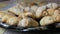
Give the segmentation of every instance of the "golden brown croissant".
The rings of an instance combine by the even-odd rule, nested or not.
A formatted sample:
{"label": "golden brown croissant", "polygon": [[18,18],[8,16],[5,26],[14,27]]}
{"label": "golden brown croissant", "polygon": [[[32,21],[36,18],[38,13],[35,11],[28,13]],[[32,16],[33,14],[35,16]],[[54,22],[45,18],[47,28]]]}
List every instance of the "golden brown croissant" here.
{"label": "golden brown croissant", "polygon": [[23,12],[24,7],[22,5],[18,4],[8,9],[8,12],[10,12],[16,15],[18,15]]}
{"label": "golden brown croissant", "polygon": [[54,9],[58,8],[58,4],[56,3],[48,3],[47,6],[49,8]]}
{"label": "golden brown croissant", "polygon": [[6,14],[0,11],[0,18],[1,18]]}
{"label": "golden brown croissant", "polygon": [[54,15],[59,15],[60,14],[60,10],[55,10],[54,13]]}
{"label": "golden brown croissant", "polygon": [[53,15],[53,17],[55,21],[56,22],[60,22],[60,15]]}
{"label": "golden brown croissant", "polygon": [[40,21],[40,25],[43,26],[51,24],[55,22],[53,18],[50,16],[47,16],[43,17]]}
{"label": "golden brown croissant", "polygon": [[18,26],[21,27],[38,27],[39,26],[38,22],[34,20],[31,18],[23,18],[20,22],[19,20]]}
{"label": "golden brown croissant", "polygon": [[18,20],[19,19],[15,16],[8,14],[4,12],[1,12],[0,10],[0,15],[1,21],[7,23],[5,24],[14,25],[19,22],[17,22]]}
{"label": "golden brown croissant", "polygon": [[41,6],[43,7],[39,7],[37,10],[35,16],[36,14],[36,18],[41,18],[42,16],[43,11],[46,10],[46,6]]}
{"label": "golden brown croissant", "polygon": [[5,13],[0,11],[0,21],[3,21],[2,18],[5,14]]}
{"label": "golden brown croissant", "polygon": [[13,25],[17,25],[18,23],[18,19],[16,17],[12,17],[8,19],[6,23],[6,24]]}
{"label": "golden brown croissant", "polygon": [[47,9],[47,11],[49,15],[53,15],[55,10],[53,9]]}
{"label": "golden brown croissant", "polygon": [[34,13],[29,12],[25,12],[23,13],[22,13],[18,16],[21,18],[27,17],[31,17],[31,18],[35,19],[35,17]]}
{"label": "golden brown croissant", "polygon": [[32,7],[31,5],[31,11],[32,9],[35,13],[36,11],[38,8],[38,6],[37,5],[33,5]]}
{"label": "golden brown croissant", "polygon": [[55,10],[54,15],[52,15],[52,16],[56,22],[60,22],[60,11],[59,10]]}

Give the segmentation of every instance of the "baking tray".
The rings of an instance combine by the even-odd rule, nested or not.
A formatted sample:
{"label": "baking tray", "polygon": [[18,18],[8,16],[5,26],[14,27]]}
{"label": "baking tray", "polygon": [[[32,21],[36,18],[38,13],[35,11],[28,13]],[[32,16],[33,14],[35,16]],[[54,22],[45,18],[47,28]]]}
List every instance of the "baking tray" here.
{"label": "baking tray", "polygon": [[[60,32],[60,28],[56,28],[56,25],[59,23],[55,24],[52,24],[48,26],[44,27],[40,27],[32,28],[20,28],[16,26],[11,26],[7,24],[0,22],[0,27],[4,27],[3,28],[12,30],[20,32],[23,31],[23,32],[30,31],[48,31],[59,30]],[[21,0],[17,0],[17,3],[15,0],[11,2],[14,2],[12,3],[11,3],[7,6],[3,8],[0,8],[0,10],[6,10],[11,7],[15,5],[20,2],[26,2],[24,1],[30,2],[34,2],[35,0]],[[48,3],[52,3],[51,2],[60,4],[60,0],[36,0],[36,1],[36,2],[45,1]],[[58,26],[60,26],[59,24]]]}
{"label": "baking tray", "polygon": [[51,24],[45,27],[41,27],[31,28],[20,28],[16,26],[11,26],[7,24],[0,22],[0,27],[10,30],[11,30],[19,32],[28,32],[33,31],[31,32],[36,31],[56,31],[54,30],[60,31],[60,28],[57,28],[55,27],[58,26],[60,27],[60,23],[57,23]]}

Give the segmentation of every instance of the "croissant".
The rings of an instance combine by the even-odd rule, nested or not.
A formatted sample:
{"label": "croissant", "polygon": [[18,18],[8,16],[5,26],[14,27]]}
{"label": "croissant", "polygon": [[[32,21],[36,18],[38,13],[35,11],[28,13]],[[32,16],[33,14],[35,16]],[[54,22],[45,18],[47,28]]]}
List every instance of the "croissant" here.
{"label": "croissant", "polygon": [[16,17],[13,17],[9,18],[6,22],[6,24],[13,25],[17,25],[18,23],[18,19]]}
{"label": "croissant", "polygon": [[8,12],[10,12],[16,15],[18,15],[23,12],[24,7],[18,4],[17,5],[12,7],[8,9]]}
{"label": "croissant", "polygon": [[34,13],[30,12],[25,12],[23,13],[22,13],[18,16],[21,18],[27,17],[31,17],[31,18],[35,19],[35,17]]}
{"label": "croissant", "polygon": [[0,11],[0,18],[2,18],[5,14],[5,13]]}
{"label": "croissant", "polygon": [[28,12],[24,13],[25,16],[35,18],[35,14],[30,12]]}
{"label": "croissant", "polygon": [[60,11],[59,10],[55,10],[54,15],[52,15],[52,16],[56,22],[60,22]]}
{"label": "croissant", "polygon": [[38,27],[39,26],[38,22],[31,18],[23,18],[20,22],[19,20],[18,26],[21,27]]}
{"label": "croissant", "polygon": [[26,12],[30,11],[30,7],[25,7],[24,10],[24,12]]}
{"label": "croissant", "polygon": [[37,5],[33,5],[32,7],[31,5],[31,8],[35,13],[38,8],[38,6]]}
{"label": "croissant", "polygon": [[5,14],[5,13],[0,11],[0,21],[3,21],[2,18]]}
{"label": "croissant", "polygon": [[47,6],[47,8],[51,8],[54,9],[58,8],[58,4],[56,3],[48,3]]}
{"label": "croissant", "polygon": [[53,18],[54,17],[48,16],[43,17],[40,21],[40,25],[43,26],[51,24],[55,22]]}
{"label": "croissant", "polygon": [[54,9],[47,9],[47,11],[49,15],[53,15],[55,11]]}
{"label": "croissant", "polygon": [[55,10],[54,13],[54,15],[60,15],[60,11],[59,10]]}
{"label": "croissant", "polygon": [[60,15],[53,15],[55,22],[60,22]]}
{"label": "croissant", "polygon": [[0,11],[0,15],[1,21],[7,23],[5,24],[14,25],[19,22],[17,22],[18,20],[18,18],[17,17],[4,12]]}
{"label": "croissant", "polygon": [[24,12],[33,12],[31,13],[35,12],[29,7],[25,7],[24,10]]}
{"label": "croissant", "polygon": [[43,11],[46,10],[46,6],[41,6],[43,7],[39,7],[37,10],[35,16],[36,14],[36,18],[41,18],[42,16]]}

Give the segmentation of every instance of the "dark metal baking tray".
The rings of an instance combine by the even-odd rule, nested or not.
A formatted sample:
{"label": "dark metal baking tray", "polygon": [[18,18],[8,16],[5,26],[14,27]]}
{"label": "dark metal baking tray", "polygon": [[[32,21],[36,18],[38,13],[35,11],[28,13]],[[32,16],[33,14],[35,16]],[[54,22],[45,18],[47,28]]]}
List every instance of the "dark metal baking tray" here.
{"label": "dark metal baking tray", "polygon": [[[33,31],[47,31],[52,30],[50,31],[56,30],[60,30],[60,28],[56,28],[55,25],[57,24],[52,25],[54,24],[50,25],[46,26],[47,27],[42,27],[30,28],[20,28],[16,26],[11,26],[7,24],[1,22],[0,25],[0,27],[2,27],[6,29],[12,30],[16,31],[21,32]],[[60,26],[59,24],[58,26]]]}

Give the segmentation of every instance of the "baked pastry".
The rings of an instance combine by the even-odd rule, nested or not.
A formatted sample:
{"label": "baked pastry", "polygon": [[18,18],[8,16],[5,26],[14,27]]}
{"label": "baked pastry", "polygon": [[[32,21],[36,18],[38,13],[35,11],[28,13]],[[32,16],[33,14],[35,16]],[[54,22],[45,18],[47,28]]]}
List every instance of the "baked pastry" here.
{"label": "baked pastry", "polygon": [[30,12],[26,12],[25,14],[24,12],[24,16],[28,17],[35,18],[35,15],[34,14]]}
{"label": "baked pastry", "polygon": [[51,16],[54,18],[55,22],[60,22],[60,14],[56,14]]}
{"label": "baked pastry", "polygon": [[47,6],[47,8],[51,8],[54,9],[58,8],[58,4],[56,3],[48,3]]}
{"label": "baked pastry", "polygon": [[0,18],[2,18],[5,14],[5,13],[0,11]]}
{"label": "baked pastry", "polygon": [[6,24],[13,25],[17,25],[18,23],[18,19],[16,17],[13,17],[9,18],[6,22]]}
{"label": "baked pastry", "polygon": [[47,11],[49,15],[53,15],[55,10],[53,9],[47,9]]}
{"label": "baked pastry", "polygon": [[17,17],[4,12],[0,11],[0,15],[1,21],[6,23],[7,24],[12,25],[16,25],[18,22],[17,23],[18,19]]}
{"label": "baked pastry", "polygon": [[5,20],[7,20],[12,16],[10,16],[7,14],[6,14],[2,17],[2,21],[5,22],[7,21]]}
{"label": "baked pastry", "polygon": [[47,16],[43,17],[40,21],[40,25],[43,26],[48,25],[54,23],[54,19],[50,16]]}
{"label": "baked pastry", "polygon": [[59,10],[55,10],[54,15],[52,15],[52,16],[56,22],[60,22],[59,19],[60,21],[60,11]]}
{"label": "baked pastry", "polygon": [[6,14],[5,13],[0,11],[0,21],[2,21],[2,17]]}
{"label": "baked pastry", "polygon": [[18,4],[17,5],[12,7],[8,9],[8,12],[10,12],[16,15],[18,15],[23,12],[24,7]]}
{"label": "baked pastry", "polygon": [[29,12],[30,11],[30,7],[25,7],[24,10],[24,12]]}
{"label": "baked pastry", "polygon": [[35,12],[29,7],[25,7],[23,12],[33,12],[31,13]]}
{"label": "baked pastry", "polygon": [[36,18],[41,18],[42,16],[43,11],[46,10],[46,6],[41,6],[43,7],[39,7],[37,10],[35,16],[36,14]]}
{"label": "baked pastry", "polygon": [[53,17],[55,21],[56,22],[60,22],[60,15],[53,15]]}
{"label": "baked pastry", "polygon": [[60,11],[59,10],[55,10],[54,13],[54,15],[60,15]]}
{"label": "baked pastry", "polygon": [[21,18],[27,17],[31,17],[31,18],[35,19],[35,14],[31,12],[26,12],[22,13],[18,16]]}
{"label": "baked pastry", "polygon": [[31,5],[31,8],[35,13],[38,8],[38,6],[37,5],[33,5],[32,7]]}
{"label": "baked pastry", "polygon": [[20,22],[19,20],[18,26],[21,27],[38,27],[39,26],[38,22],[31,18],[23,18]]}
{"label": "baked pastry", "polygon": [[43,11],[42,16],[45,17],[43,16],[48,16],[50,14],[46,11]]}

